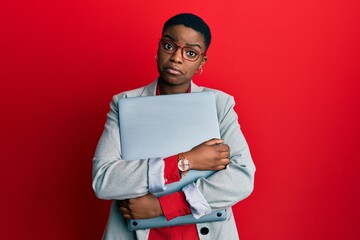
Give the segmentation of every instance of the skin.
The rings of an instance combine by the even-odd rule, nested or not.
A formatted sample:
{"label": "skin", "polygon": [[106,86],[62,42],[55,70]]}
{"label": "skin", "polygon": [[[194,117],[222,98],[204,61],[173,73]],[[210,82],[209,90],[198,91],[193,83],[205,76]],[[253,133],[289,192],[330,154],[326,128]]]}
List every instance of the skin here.
{"label": "skin", "polygon": [[[196,71],[202,68],[207,60],[207,57],[202,55],[194,62],[186,60],[182,57],[182,51],[179,47],[176,52],[172,55],[165,53],[159,49],[157,53],[158,57],[157,67],[159,74],[159,85],[161,94],[170,94],[185,93],[190,86],[191,80]],[[194,30],[183,25],[175,25],[165,30],[161,38],[172,40],[178,45],[182,47],[186,46],[190,46],[198,51],[205,52],[206,50],[204,38],[202,34]]]}
{"label": "skin", "polygon": [[[190,86],[192,78],[196,71],[202,68],[207,60],[207,57],[202,55],[194,62],[186,60],[182,56],[181,47],[173,54],[167,54],[158,49],[158,58],[159,86],[161,94],[173,94],[186,93]],[[229,163],[230,150],[228,145],[224,143],[222,139],[211,139],[193,148],[185,153],[186,158],[190,161],[190,170],[224,170]],[[137,198],[123,200],[119,201],[119,210],[125,219],[144,219],[156,217],[163,215],[163,213],[158,198],[150,193]],[[172,40],[178,45],[182,47],[187,46],[191,46],[198,51],[205,52],[206,50],[204,38],[202,34],[194,30],[183,25],[175,25],[165,30],[162,37]]]}

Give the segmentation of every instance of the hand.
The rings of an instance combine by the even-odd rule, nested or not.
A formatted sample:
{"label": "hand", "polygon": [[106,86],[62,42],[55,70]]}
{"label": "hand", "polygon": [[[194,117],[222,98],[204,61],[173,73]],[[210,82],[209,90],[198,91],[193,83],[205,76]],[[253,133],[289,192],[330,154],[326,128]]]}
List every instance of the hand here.
{"label": "hand", "polygon": [[191,150],[185,153],[186,158],[190,161],[190,169],[199,170],[221,170],[225,168],[229,163],[230,149],[228,145],[223,143],[224,141],[221,139],[211,139],[195,147]]}
{"label": "hand", "polygon": [[163,215],[163,213],[159,202],[157,197],[152,194],[148,194],[137,198],[117,201],[119,202],[119,210],[120,212],[126,220],[133,219],[146,219],[156,217]]}

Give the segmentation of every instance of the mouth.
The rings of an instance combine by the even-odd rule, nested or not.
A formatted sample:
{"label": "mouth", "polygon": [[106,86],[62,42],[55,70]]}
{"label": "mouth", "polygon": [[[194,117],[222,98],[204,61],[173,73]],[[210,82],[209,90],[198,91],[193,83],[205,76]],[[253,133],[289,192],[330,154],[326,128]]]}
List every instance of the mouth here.
{"label": "mouth", "polygon": [[178,67],[174,66],[167,66],[164,68],[164,72],[165,72],[172,75],[182,75],[182,73],[180,69]]}

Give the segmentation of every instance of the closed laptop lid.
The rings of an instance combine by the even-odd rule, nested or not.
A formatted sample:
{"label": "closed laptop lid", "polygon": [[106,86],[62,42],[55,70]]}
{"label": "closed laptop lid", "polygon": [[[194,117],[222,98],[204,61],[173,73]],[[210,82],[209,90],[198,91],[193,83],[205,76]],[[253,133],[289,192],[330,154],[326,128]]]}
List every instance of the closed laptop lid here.
{"label": "closed laptop lid", "polygon": [[195,146],[207,140],[220,137],[214,92],[202,92],[200,93],[193,93],[153,96],[142,97],[124,98],[119,99],[119,112],[120,134],[122,159],[126,160],[130,160],[159,157],[165,157],[189,150]]}
{"label": "closed laptop lid", "polygon": [[[182,152],[190,150],[195,146],[207,140],[220,137],[214,92],[203,92],[201,93],[194,93],[128,98],[123,98],[119,99],[119,115],[121,150],[121,155],[123,160],[131,160],[170,156]],[[195,219],[191,214],[168,221],[163,216],[155,218],[143,220],[128,220],[128,226],[130,230],[152,228],[204,222],[219,221],[226,219],[226,213],[224,209],[223,211],[216,211],[199,219]],[[191,170],[187,175],[183,176],[180,181],[167,185],[165,190],[154,194],[160,196],[181,190],[184,186],[201,178],[206,178],[215,172],[211,171],[199,171]]]}

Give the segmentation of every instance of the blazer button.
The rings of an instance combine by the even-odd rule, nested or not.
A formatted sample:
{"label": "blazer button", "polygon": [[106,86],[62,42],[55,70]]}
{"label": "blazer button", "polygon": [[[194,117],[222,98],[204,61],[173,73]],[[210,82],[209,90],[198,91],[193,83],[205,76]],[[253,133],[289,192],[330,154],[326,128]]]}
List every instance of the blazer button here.
{"label": "blazer button", "polygon": [[206,227],[204,227],[200,229],[200,233],[203,235],[207,235],[209,233],[209,229]]}

